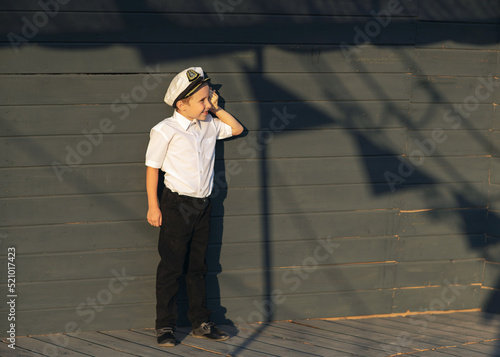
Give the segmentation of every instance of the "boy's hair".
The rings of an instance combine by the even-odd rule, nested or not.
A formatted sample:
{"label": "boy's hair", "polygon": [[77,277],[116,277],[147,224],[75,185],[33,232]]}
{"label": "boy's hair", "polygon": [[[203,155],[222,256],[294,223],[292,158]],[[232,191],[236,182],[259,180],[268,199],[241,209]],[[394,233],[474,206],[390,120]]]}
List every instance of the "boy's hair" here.
{"label": "boy's hair", "polygon": [[188,105],[190,101],[192,98],[192,96],[190,96],[188,97],[177,101],[175,105],[177,107],[174,109],[179,109],[178,107],[178,103],[182,102],[183,104]]}

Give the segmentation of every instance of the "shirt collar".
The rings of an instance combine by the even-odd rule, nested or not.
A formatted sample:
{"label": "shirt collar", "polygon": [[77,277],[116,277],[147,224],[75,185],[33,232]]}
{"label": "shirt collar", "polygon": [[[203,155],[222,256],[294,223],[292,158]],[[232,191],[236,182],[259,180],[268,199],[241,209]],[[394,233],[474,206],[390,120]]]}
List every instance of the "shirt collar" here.
{"label": "shirt collar", "polygon": [[185,131],[187,131],[191,125],[195,125],[196,123],[199,127],[199,120],[194,120],[192,121],[186,118],[182,115],[176,111],[174,111],[174,115],[173,116],[174,118]]}

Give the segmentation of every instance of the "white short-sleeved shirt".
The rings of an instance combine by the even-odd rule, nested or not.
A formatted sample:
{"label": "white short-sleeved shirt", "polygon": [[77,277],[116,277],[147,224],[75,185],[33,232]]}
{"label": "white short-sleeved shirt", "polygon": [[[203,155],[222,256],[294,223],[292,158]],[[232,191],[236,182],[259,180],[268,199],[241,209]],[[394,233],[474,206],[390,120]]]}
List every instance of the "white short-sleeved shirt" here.
{"label": "white short-sleeved shirt", "polygon": [[203,198],[209,196],[213,187],[215,148],[216,140],[232,137],[232,128],[218,119],[208,114],[205,120],[189,120],[174,110],[173,116],[162,121],[152,128],[150,135],[150,139],[146,154],[146,166],[160,169],[165,172],[165,186],[174,192],[187,196]]}

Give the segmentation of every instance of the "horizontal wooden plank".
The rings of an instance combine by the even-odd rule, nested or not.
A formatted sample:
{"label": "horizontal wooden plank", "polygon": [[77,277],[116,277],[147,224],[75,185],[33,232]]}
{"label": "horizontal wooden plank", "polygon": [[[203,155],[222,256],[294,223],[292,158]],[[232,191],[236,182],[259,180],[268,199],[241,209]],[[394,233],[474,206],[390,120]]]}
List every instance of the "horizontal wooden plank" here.
{"label": "horizontal wooden plank", "polygon": [[[500,196],[500,185],[496,184],[490,184],[489,189],[489,206],[490,210],[492,210],[496,212],[500,210],[500,202],[499,204],[498,199]],[[496,220],[496,217],[492,217],[493,222],[497,221]]]}
{"label": "horizontal wooden plank", "polygon": [[147,201],[145,193],[126,193],[122,194],[104,194],[76,196],[55,196],[32,198],[6,199],[1,205],[0,211],[3,218],[1,223],[3,226],[30,225],[64,223],[74,223],[98,221],[102,222],[107,221],[118,221],[142,219],[146,215]]}
{"label": "horizontal wooden plank", "polygon": [[418,2],[418,20],[423,21],[454,22],[493,23],[497,23],[496,20],[500,14],[500,8],[499,3],[493,0],[486,0],[479,2],[471,0],[446,0],[444,1],[428,3]]}
{"label": "horizontal wooden plank", "polygon": [[[42,254],[32,255],[25,255],[21,252],[16,252],[16,280],[20,282],[44,282],[60,280],[72,280],[105,278],[109,280],[118,279],[122,285],[126,285],[128,281],[140,276],[155,275],[159,258],[156,247],[149,248],[125,249],[120,248],[105,250],[55,254],[47,255]],[[95,261],[95,264],[89,264],[89,259]],[[1,282],[6,284],[6,278],[2,278]],[[2,257],[2,261],[6,263],[6,257]],[[30,263],[36,261],[36,265]]]}
{"label": "horizontal wooden plank", "polygon": [[[367,209],[390,209],[394,207],[394,198],[386,184],[372,185],[361,185],[305,186],[292,188],[284,187],[278,187],[263,191],[258,188],[231,189],[214,197],[214,216],[230,215],[279,214],[323,212],[328,211],[343,211]],[[116,221],[145,219],[147,201],[145,192],[131,193],[56,196],[4,199],[1,205],[0,213],[3,218],[2,226],[33,225],[67,223]],[[265,197],[265,206],[257,197]],[[241,202],[249,203],[243,206]]]}
{"label": "horizontal wooden plank", "polygon": [[[152,75],[96,75],[82,74],[80,75],[65,75],[53,76],[49,75],[22,77],[24,76],[6,75],[0,77],[0,82],[11,87],[10,95],[4,90],[5,100],[1,104],[8,105],[53,104],[110,104],[115,101],[115,110],[122,108],[123,100],[128,100],[133,105],[138,102],[153,103],[159,103],[163,102],[164,89],[174,76],[154,74],[157,81],[153,82]],[[31,88],[27,88],[24,94],[28,97],[23,99],[20,92],[20,87],[26,84],[27,79],[31,84]],[[132,90],[136,99],[131,100]],[[148,91],[144,85],[145,78]],[[49,94],[46,90],[54,92]],[[160,87],[158,83],[164,83]]]}
{"label": "horizontal wooden plank", "polygon": [[[492,127],[493,130],[500,130],[500,124],[498,118],[500,118],[500,109],[497,109],[499,108],[495,106],[494,111]],[[495,97],[497,99],[498,97],[499,96]],[[498,73],[498,68],[497,71]]]}
{"label": "horizontal wooden plank", "polygon": [[[236,216],[214,217],[212,221],[211,243],[216,244],[261,242],[264,226],[270,227],[268,233],[271,241],[298,241],[306,239],[314,239],[322,237],[334,238],[349,237],[368,237],[390,235],[395,235],[397,231],[397,222],[398,216],[396,211],[374,210],[376,211],[361,211],[318,213],[305,213],[263,216]],[[151,227],[144,219],[139,221],[126,221],[95,223],[69,224],[9,227],[3,228],[0,232],[1,243],[5,246],[15,246],[19,254],[55,253],[89,251],[108,249],[147,248],[152,248],[156,247],[159,232],[157,228]],[[244,235],[241,231],[241,227],[246,227]]]}
{"label": "horizontal wooden plank", "polygon": [[[4,188],[0,194],[3,197],[27,197],[51,195],[126,192],[136,192],[144,189],[145,185],[145,167],[143,163],[138,164],[108,165],[97,165],[91,166],[83,165],[71,167],[67,167],[68,171],[62,169],[60,172],[56,170],[58,166],[48,166],[29,168],[30,167],[5,169],[0,170],[0,179],[4,185]],[[36,181],[32,180],[34,176],[38,179]]]}
{"label": "horizontal wooden plank", "polygon": [[401,212],[399,235],[404,236],[432,236],[444,234],[480,234],[484,233],[487,220],[487,210],[483,208],[471,209],[452,209],[408,212]]}
{"label": "horizontal wooden plank", "polygon": [[482,289],[481,304],[482,311],[493,314],[500,314],[500,289]]}
{"label": "horizontal wooden plank", "polygon": [[[196,59],[196,64],[212,74],[219,73],[267,73],[276,72],[297,73],[310,72],[339,73],[343,72],[370,73],[408,73],[412,67],[414,51],[405,47],[381,46],[371,44],[355,47],[344,47],[340,45],[296,44],[291,45],[233,44],[177,44],[117,44],[112,46],[97,43],[64,45],[65,44],[41,45],[27,43],[14,52],[10,46],[0,46],[0,55],[3,60],[0,64],[0,73],[20,74],[25,73],[39,74],[46,73],[148,73],[160,68],[162,72],[176,73],[185,68],[187,58]],[[122,59],[115,63],[110,62],[109,57]]]}
{"label": "horizontal wooden plank", "polygon": [[[249,3],[239,2],[215,4],[209,0],[189,0],[181,2],[166,3],[160,0],[150,0],[146,3],[125,0],[118,3],[103,3],[97,0],[90,0],[83,3],[69,2],[59,7],[61,11],[132,12],[152,12],[159,13],[164,12],[187,13],[216,13],[221,12],[220,7],[228,13],[292,14],[311,15],[365,15],[372,11],[378,12],[384,9],[392,8],[391,0],[380,0],[375,2],[370,0],[361,0],[354,4],[348,0],[340,0],[334,3],[326,3],[320,0],[312,0],[305,3],[297,0],[287,1],[279,0],[271,3],[263,1],[253,1]],[[13,3],[1,4],[0,11],[41,11],[40,4],[35,0],[20,0]],[[415,16],[417,7],[411,0],[403,0],[397,2],[392,16]]]}
{"label": "horizontal wooden plank", "polygon": [[[251,296],[266,296],[267,279],[270,279],[273,289],[279,289],[285,294],[293,294],[333,292],[392,288],[396,266],[392,264],[364,264],[362,265],[332,266],[320,266],[313,269],[309,266],[307,270],[287,269],[274,269],[268,272],[270,277],[266,277],[266,271],[260,270],[230,271],[224,271],[220,273],[209,273],[206,278],[208,299],[220,299],[221,296],[229,298]],[[72,280],[26,283],[21,283],[16,286],[20,298],[16,307],[18,311],[28,311],[71,307],[76,308],[86,302],[88,297],[97,299],[101,305],[108,305],[155,303],[155,275],[148,276],[137,276],[132,280],[127,280],[125,287],[119,280],[112,278],[90,279],[79,280],[78,285]],[[179,301],[186,301],[185,282],[182,277],[178,297]]]}
{"label": "horizontal wooden plank", "polygon": [[[340,158],[311,158],[282,160],[278,159],[262,160],[218,160],[215,165],[215,187],[213,194],[217,194],[219,190],[228,187],[287,186],[325,184],[386,183],[386,179],[384,175],[387,170],[394,170],[400,162],[394,158],[390,157]],[[73,194],[127,192],[135,192],[143,190],[145,186],[145,167],[143,163],[138,164],[108,165],[83,165],[72,167],[70,171],[62,173],[60,182],[53,168],[49,166],[29,168],[12,168],[0,170],[0,178],[4,184],[5,189],[0,193],[1,197],[19,197]],[[266,181],[262,182],[262,171],[266,171]],[[32,177],[37,177],[37,181],[33,182]],[[471,166],[467,166],[469,173]]]}
{"label": "horizontal wooden plank", "polygon": [[[407,125],[405,120],[408,109],[408,102],[319,102],[303,103],[283,102],[281,103],[226,103],[225,108],[243,123],[248,131],[266,130],[276,134],[286,130],[315,129],[346,129],[350,128],[365,129],[401,128]],[[84,105],[10,106],[0,106],[0,132],[2,136],[82,135],[83,130],[94,132],[102,126],[101,121],[105,118],[110,118],[114,127],[112,132],[118,134],[143,133],[148,134],[152,127],[172,114],[172,108],[163,103],[161,104],[137,104],[136,108],[125,111],[125,105],[114,107],[107,105]]]}
{"label": "horizontal wooden plank", "polygon": [[[233,215],[309,213],[331,211],[343,211],[365,209],[392,209],[397,202],[386,185],[356,185],[306,186],[293,188],[279,187],[262,190],[258,188],[230,189],[226,195],[221,194],[214,199],[214,216]],[[4,199],[2,207],[3,226],[88,222],[119,221],[130,219],[143,219],[145,214],[146,200],[145,193],[124,193],[120,194],[104,194],[80,196],[72,196]],[[481,209],[456,209],[452,210],[434,210],[422,213],[422,215],[413,216],[413,212],[405,213],[404,220],[411,219],[407,223],[405,234],[416,235],[410,222],[418,217],[438,221],[433,234],[442,234],[438,226],[447,227],[451,221],[464,221],[451,231],[444,230],[446,235],[455,232],[475,233],[484,232],[485,219],[479,219],[477,214],[481,215]],[[265,195],[268,209],[263,211],[263,205],[254,197],[265,197],[261,195]],[[248,202],[252,204],[242,206],[240,202]],[[451,194],[451,204],[455,198]],[[463,204],[459,200],[455,206]]]}
{"label": "horizontal wooden plank", "polygon": [[493,130],[490,135],[491,139],[492,148],[491,149],[491,155],[494,157],[500,157],[500,131],[496,130]]}
{"label": "horizontal wooden plank", "polygon": [[207,280],[209,298],[216,298],[217,284],[220,288],[220,296],[228,297],[259,296],[265,295],[268,284],[268,279],[273,289],[279,289],[285,294],[321,293],[343,291],[354,291],[376,289],[388,289],[393,287],[395,268],[395,264],[362,264],[360,265],[332,266],[319,266],[315,268],[310,267],[280,269],[273,269],[268,277],[264,271],[224,271],[217,276],[218,282],[212,274]]}
{"label": "horizontal wooden plank", "polygon": [[[487,262],[491,262],[500,263],[500,239],[499,237],[495,237],[487,236],[486,239],[486,245],[484,255],[484,257]],[[488,222],[489,224],[489,219]]]}
{"label": "horizontal wooden plank", "polygon": [[490,182],[493,184],[500,184],[500,158],[498,157],[491,157],[490,160]]}
{"label": "horizontal wooden plank", "polygon": [[484,262],[481,258],[474,260],[431,261],[419,262],[398,262],[396,270],[396,276],[395,285],[397,288],[408,287],[420,287],[437,285],[446,286],[452,284],[468,285],[471,284],[481,284],[483,275]]}
{"label": "horizontal wooden plank", "polygon": [[484,249],[486,245],[486,237],[482,234],[472,234],[470,235],[451,235],[433,236],[411,237],[400,237],[398,245],[397,258],[397,262],[414,261],[445,260],[474,259],[479,259],[484,257]]}
{"label": "horizontal wooden plank", "polygon": [[411,103],[410,108],[408,124],[409,129],[414,130],[432,130],[439,128],[446,130],[488,130],[492,128],[495,108],[494,104],[478,104],[473,111],[460,111],[460,107],[456,105],[445,103]]}
{"label": "horizontal wooden plank", "polygon": [[[314,74],[308,73],[268,74],[264,76],[257,74],[221,74],[212,79],[213,86],[220,88],[222,101],[278,101],[333,100],[337,101],[354,100],[404,100],[409,98],[410,74],[367,74],[366,76],[354,74]],[[74,104],[116,104],[115,110],[119,112],[127,100],[133,105],[137,103],[162,103],[166,89],[174,74],[151,73],[144,75],[131,74],[127,75],[70,75],[66,74],[54,76],[48,75],[8,75],[0,76],[0,105]],[[336,83],[332,88],[331,83]]]}
{"label": "horizontal wooden plank", "polygon": [[[288,240],[313,239],[324,237],[334,238],[341,237],[358,237],[389,236],[396,234],[399,216],[397,210],[375,210],[361,211],[335,212],[316,212],[290,213],[277,215],[233,216],[215,217],[212,221],[213,226],[212,239],[213,243],[242,242],[261,242],[267,235],[272,242]],[[245,235],[241,235],[241,227],[245,227]]]}
{"label": "horizontal wooden plank", "polygon": [[90,132],[101,131],[108,117],[112,122],[112,132],[120,134],[127,133],[149,133],[150,129],[159,122],[172,115],[173,109],[164,103],[152,104],[138,103],[136,108],[130,108],[123,104],[115,106],[109,105],[60,105],[26,106],[0,106],[0,115],[2,119],[0,123],[1,136],[35,136],[58,135],[82,135],[82,131]]}
{"label": "horizontal wooden plank", "polygon": [[96,131],[95,132],[74,136],[55,136],[0,138],[0,145],[2,152],[2,163],[4,167],[43,166],[49,165],[53,172],[53,179],[60,181],[71,174],[71,167],[82,164],[105,163],[117,164],[122,163],[133,163],[144,162],[145,154],[150,136],[146,134],[126,134],[114,135]]}
{"label": "horizontal wooden plank", "polygon": [[394,305],[392,311],[394,313],[418,312],[427,311],[442,311],[457,310],[474,309],[480,307],[481,289],[479,285],[467,285],[445,286],[437,287],[426,287],[411,289],[397,289],[394,293]]}
{"label": "horizontal wooden plank", "polygon": [[[158,13],[103,13],[81,12],[61,12],[46,22],[45,26],[35,27],[36,31],[29,32],[22,26],[26,26],[23,17],[28,21],[34,18],[35,13],[11,11],[0,13],[0,31],[7,34],[12,33],[23,37],[33,43],[44,42],[54,43],[58,42],[73,43],[89,42],[106,43],[239,43],[269,43],[274,44],[293,43],[326,44],[355,43],[358,36],[355,26],[365,30],[364,37],[369,38],[369,42],[380,44],[413,44],[416,21],[410,18],[394,18],[383,28],[380,21],[372,20],[372,26],[378,29],[374,37],[366,35],[372,31],[365,21],[371,17],[329,16],[319,16],[309,17],[288,15],[234,14],[224,14],[224,21],[220,21],[219,14],[196,13],[192,14]],[[9,37],[2,37],[0,41],[6,43],[14,37],[16,44],[27,42],[12,35]],[[166,33],[182,33],[182,36],[165,36]],[[39,18],[31,21],[40,23]]]}
{"label": "horizontal wooden plank", "polygon": [[[404,160],[405,166],[398,166],[396,170],[390,171],[395,175],[399,176],[405,185],[418,184],[433,184],[449,182],[465,182],[469,183],[481,181],[485,183],[488,179],[488,169],[491,158],[487,157],[463,157],[459,156],[455,157],[451,156],[449,157],[425,157],[425,160],[419,161],[420,166],[414,166],[410,160]],[[388,182],[392,182],[389,177]],[[414,171],[410,171],[413,167]]]}
{"label": "horizontal wooden plank", "polygon": [[109,249],[152,248],[157,246],[159,230],[149,225],[145,219],[138,221],[127,221],[92,223],[31,226],[8,227],[0,229],[0,237],[2,245],[16,247],[18,254],[25,255],[41,253],[56,253],[90,251]]}
{"label": "horizontal wooden plank", "polygon": [[421,185],[407,185],[398,190],[399,196],[399,207],[403,210],[445,209],[446,208],[475,208],[482,207],[486,208],[488,204],[488,189],[489,187],[487,182],[479,183],[467,183],[460,183]]}
{"label": "horizontal wooden plank", "polygon": [[[218,259],[209,259],[209,267],[212,271],[240,269],[250,269],[282,267],[295,267],[304,266],[305,272],[309,269],[308,264],[317,265],[378,262],[395,261],[397,237],[391,236],[384,237],[356,238],[343,238],[339,239],[329,238],[318,238],[314,240],[296,241],[291,245],[289,241],[270,243],[264,242],[231,244],[213,245],[208,248],[207,254]],[[250,251],[255,252],[254,256],[244,253]]]}
{"label": "horizontal wooden plank", "polygon": [[[212,194],[217,195],[219,190],[228,187],[286,186],[326,184],[382,183],[386,182],[384,175],[386,171],[398,166],[393,157],[369,157],[362,160],[358,158],[314,158],[278,160],[235,160],[217,161],[215,167],[215,188]],[[0,170],[0,177],[6,188],[0,195],[4,197],[16,197],[95,193],[134,192],[143,190],[145,186],[145,167],[143,163],[138,164],[77,166],[61,175],[63,180],[55,180],[54,167],[18,168]],[[266,181],[262,182],[262,170],[266,171]],[[37,177],[37,181],[33,184],[32,177]]]}
{"label": "horizontal wooden plank", "polygon": [[461,156],[470,155],[490,155],[491,151],[491,132],[484,130],[442,130],[438,129],[431,131],[408,131],[407,155],[411,155],[417,161],[420,157],[422,161],[428,156],[450,156],[457,155]]}
{"label": "horizontal wooden plank", "polygon": [[[363,156],[398,155],[404,152],[406,137],[406,130],[402,128],[380,130],[376,129],[350,130],[314,130],[292,131],[277,133],[271,131],[251,132],[243,137],[225,142],[223,154],[221,152],[221,144],[216,152],[219,158],[230,159],[279,158],[341,156]],[[391,159],[395,164],[397,159]]]}
{"label": "horizontal wooden plank", "polygon": [[[385,184],[361,185],[308,186],[296,187],[292,189],[285,187],[278,187],[263,191],[263,190],[250,188],[246,189],[230,189],[224,201],[224,215],[231,215],[255,214],[304,213],[335,211],[386,209],[391,209],[395,207],[394,198],[392,194]],[[266,197],[266,209],[263,209],[262,202],[256,202],[255,197]],[[218,216],[222,214],[222,210],[215,201],[214,214]],[[241,202],[253,202],[256,206],[246,205],[242,207]]]}
{"label": "horizontal wooden plank", "polygon": [[[327,238],[320,238],[316,240],[296,241],[292,245],[288,241],[272,243],[247,243],[216,245],[210,245],[207,252],[207,261],[209,270],[214,272],[243,269],[268,269],[280,267],[292,267],[303,266],[303,275],[301,269],[290,270],[290,274],[285,274],[286,283],[295,282],[298,273],[302,278],[320,265],[393,261],[395,257],[396,245],[396,237],[371,237],[369,238],[345,238],[341,239]],[[111,279],[116,276],[123,276],[127,279],[132,280],[139,276],[154,275],[159,259],[156,247],[132,249],[113,249],[70,253],[25,255],[20,250],[16,257],[16,279],[21,282],[32,282],[107,278]],[[99,264],[84,264],[89,260],[99,261]],[[248,251],[252,251],[256,254],[248,255]],[[362,243],[362,248],[354,249]],[[2,278],[2,283],[6,283],[6,279]]]}
{"label": "horizontal wooden plank", "polygon": [[[71,308],[77,309],[79,305],[88,307],[87,302],[93,299],[100,305],[106,305],[106,309],[110,305],[151,303],[155,303],[155,275],[141,276],[131,276],[126,272],[127,275],[122,283],[117,277],[105,278],[80,279],[77,284],[72,280],[50,281],[42,281],[26,283],[21,283],[16,286],[19,298],[16,305],[17,311],[29,311],[46,309]],[[120,269],[116,269],[119,276],[121,273]],[[77,310],[82,311],[82,307]],[[183,293],[184,300],[186,295]]]}
{"label": "horizontal wooden plank", "polygon": [[[487,86],[491,93],[491,85],[496,86],[500,85],[499,81],[493,82],[495,81],[491,81],[489,77],[484,79],[487,84],[484,86]],[[500,100],[500,91],[496,90],[493,91],[494,103],[498,103]],[[500,63],[498,62],[497,61],[497,66],[496,73],[499,73],[500,69]],[[500,41],[499,43],[499,51],[500,49]]]}
{"label": "horizontal wooden plank", "polygon": [[498,29],[498,25],[494,24],[485,24],[477,23],[473,24],[461,23],[433,22],[421,21],[417,23],[416,40],[416,46],[420,47],[437,48],[462,49],[489,49],[496,50],[499,38]]}
{"label": "horizontal wooden plank", "polygon": [[[313,158],[295,159],[272,159],[263,161],[248,160],[250,161],[234,160],[217,161],[215,167],[215,193],[228,185],[232,187],[252,187],[257,185],[276,186],[319,184],[369,183],[373,184],[386,183],[390,186],[394,186],[392,174],[400,177],[404,185],[449,183],[458,182],[470,184],[480,182],[487,184],[489,171],[489,157],[466,157],[426,158],[424,162],[416,168],[412,164],[413,172],[408,171],[410,166],[406,166],[402,169],[402,163],[407,164],[412,162],[390,156],[380,157]],[[460,196],[475,197],[474,192],[460,193]],[[263,181],[263,171],[267,175]],[[413,185],[409,190],[416,190]],[[485,195],[484,191],[478,191]]]}
{"label": "horizontal wooden plank", "polygon": [[488,236],[493,236],[491,237],[496,238],[500,237],[500,228],[499,224],[500,220],[500,211],[491,209],[488,212],[488,219],[486,232]]}
{"label": "horizontal wooden plank", "polygon": [[416,69],[414,73],[418,75],[461,76],[487,76],[492,73],[495,73],[497,55],[496,51],[472,50],[429,49],[422,48],[415,51]]}
{"label": "horizontal wooden plank", "polygon": [[[251,132],[244,136],[225,141],[219,141],[216,148],[216,158],[221,159],[239,159],[250,160],[257,159],[342,156],[368,156],[395,155],[404,154],[406,134],[405,129],[395,129],[381,130],[373,129],[351,130],[309,130],[280,132],[276,133],[272,131]],[[72,170],[73,166],[93,164],[107,164],[144,163],[145,155],[149,140],[149,134],[108,134],[98,130],[73,136],[8,137],[0,138],[0,149],[2,153],[0,160],[1,167],[51,166],[54,181],[62,181],[65,177],[77,173]],[[390,158],[391,165],[396,169],[400,162],[394,158]],[[231,170],[237,173],[239,168],[235,167]]]}
{"label": "horizontal wooden plank", "polygon": [[301,294],[287,295],[283,302],[278,304],[262,299],[256,298],[250,299],[232,298],[224,299],[220,302],[227,310],[226,317],[233,321],[241,323],[256,322],[262,315],[263,307],[270,304],[274,309],[271,319],[276,321],[288,319],[284,316],[291,316],[292,319],[299,319],[301,315],[305,318],[312,318],[354,316],[361,316],[365,315],[390,313],[390,308],[392,297],[392,290],[363,290],[365,291],[347,292],[321,293],[311,295],[307,294]]}
{"label": "horizontal wooden plank", "polygon": [[486,287],[496,289],[500,289],[500,265],[499,263],[495,263],[485,262],[484,271],[484,278],[483,283],[482,285]]}
{"label": "horizontal wooden plank", "polygon": [[[79,313],[75,308],[64,308],[40,310],[28,311],[19,311],[16,315],[16,324],[18,336],[24,336],[38,334],[43,334],[68,331],[73,332],[79,329],[82,331],[95,331],[100,330],[105,331],[115,329],[146,328],[150,328],[154,327],[155,312],[155,304],[136,304],[126,305],[109,305],[101,310],[102,305],[96,305],[98,310],[91,306],[87,305],[83,305]],[[2,332],[0,336],[5,338],[5,332]]]}
{"label": "horizontal wooden plank", "polygon": [[[417,77],[412,81],[412,88],[411,101],[414,103],[456,103],[455,109],[465,117],[469,117],[471,112],[475,111],[480,103],[491,104],[495,102],[496,98],[495,88],[500,84],[500,79],[494,78],[491,74],[484,77],[431,76]],[[453,116],[449,116],[451,121]]]}
{"label": "horizontal wooden plank", "polygon": [[296,103],[292,102],[280,103],[227,103],[226,109],[241,121],[248,130],[269,130],[275,133],[288,130],[298,130],[307,128],[322,129],[347,129],[351,128],[370,129],[402,128],[407,126],[408,101],[404,100],[398,101],[357,101],[343,102],[339,101],[329,102],[320,102]]}

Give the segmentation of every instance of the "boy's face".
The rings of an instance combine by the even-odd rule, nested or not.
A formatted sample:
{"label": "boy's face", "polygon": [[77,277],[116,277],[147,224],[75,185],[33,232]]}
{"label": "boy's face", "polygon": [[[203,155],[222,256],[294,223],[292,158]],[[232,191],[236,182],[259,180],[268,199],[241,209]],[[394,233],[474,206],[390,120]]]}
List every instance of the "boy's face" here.
{"label": "boy's face", "polygon": [[209,86],[205,83],[192,95],[189,101],[185,103],[179,101],[178,105],[179,113],[185,117],[190,120],[198,119],[199,120],[205,120],[208,114],[208,112],[212,107],[209,96]]}

